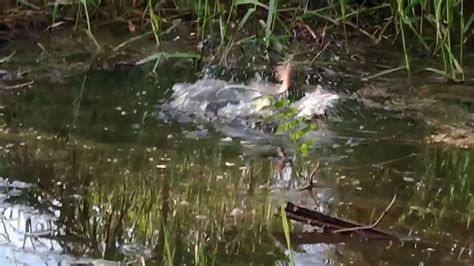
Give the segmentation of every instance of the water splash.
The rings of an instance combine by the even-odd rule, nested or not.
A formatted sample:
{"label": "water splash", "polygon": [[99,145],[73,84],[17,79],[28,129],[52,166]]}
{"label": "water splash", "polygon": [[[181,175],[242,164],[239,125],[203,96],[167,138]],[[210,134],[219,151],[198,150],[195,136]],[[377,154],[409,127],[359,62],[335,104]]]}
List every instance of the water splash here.
{"label": "water splash", "polygon": [[[196,119],[203,119],[208,121],[217,120],[226,123],[242,122],[246,124],[260,120],[272,116],[272,111],[266,108],[272,103],[268,97],[273,97],[258,89],[243,89],[223,81],[214,79],[207,79],[205,80],[200,80],[193,84],[187,83],[183,83],[175,84],[172,89],[173,91],[170,101],[162,106],[162,110],[173,117],[186,116]],[[307,94],[302,98],[290,105],[298,111],[296,117],[301,117],[310,119],[328,114],[335,106],[340,99],[339,95],[323,90],[319,85],[315,90]]]}

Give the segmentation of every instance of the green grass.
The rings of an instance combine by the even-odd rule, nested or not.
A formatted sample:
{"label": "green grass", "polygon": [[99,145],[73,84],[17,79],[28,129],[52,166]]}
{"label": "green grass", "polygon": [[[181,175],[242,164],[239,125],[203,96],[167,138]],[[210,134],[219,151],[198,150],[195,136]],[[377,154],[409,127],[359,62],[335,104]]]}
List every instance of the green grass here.
{"label": "green grass", "polygon": [[[210,37],[216,44],[216,50],[224,55],[228,54],[232,47],[246,45],[245,40],[252,39],[252,43],[264,49],[272,49],[285,57],[293,35],[292,28],[295,21],[300,21],[315,29],[329,25],[332,33],[343,33],[346,45],[348,33],[363,33],[361,38],[369,37],[376,43],[385,38],[397,45],[404,54],[404,61],[408,73],[414,71],[411,63],[416,55],[414,51],[424,50],[425,56],[433,57],[432,64],[423,66],[426,70],[435,69],[437,73],[442,72],[444,76],[451,80],[460,81],[464,79],[463,65],[465,54],[465,49],[474,19],[474,10],[466,10],[465,0],[411,0],[369,1],[380,4],[360,6],[353,0],[339,0],[327,5],[314,5],[319,1],[299,0],[280,1],[273,0],[182,0],[173,2],[174,13],[170,15],[163,10],[156,0],[142,0],[123,2],[119,5],[106,1],[82,0],[74,2],[55,2],[49,4],[41,0],[30,0],[27,5],[24,1],[11,1],[10,8],[14,7],[21,10],[44,7],[50,14],[52,23],[71,14],[71,9],[76,12],[77,23],[82,26],[99,51],[101,46],[92,33],[96,24],[103,19],[104,14],[109,14],[111,19],[124,22],[124,28],[128,20],[140,21],[140,32],[152,32],[158,46],[161,39],[177,25],[169,23],[176,18],[194,25],[198,41],[204,42]],[[364,28],[359,27],[364,24]]]}
{"label": "green grass", "polygon": [[281,205],[280,210],[280,211],[282,222],[284,233],[287,243],[287,245],[289,253],[290,264],[293,266],[295,265],[295,260],[293,255],[293,251],[291,248],[290,229],[290,224],[287,218],[285,209],[284,205]]}

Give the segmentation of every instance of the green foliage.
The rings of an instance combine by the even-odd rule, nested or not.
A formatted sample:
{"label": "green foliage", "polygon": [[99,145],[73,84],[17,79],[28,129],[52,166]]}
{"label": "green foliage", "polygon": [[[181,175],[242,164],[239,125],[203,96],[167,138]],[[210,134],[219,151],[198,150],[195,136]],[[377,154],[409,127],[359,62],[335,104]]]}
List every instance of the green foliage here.
{"label": "green foliage", "polygon": [[318,128],[317,124],[309,122],[305,119],[297,116],[297,110],[291,107],[289,99],[282,99],[277,101],[272,102],[271,106],[272,107],[274,115],[270,118],[279,122],[279,125],[277,131],[278,134],[287,134],[293,143],[297,146],[299,151],[303,157],[308,156],[310,152],[314,147],[317,142],[313,141],[304,140],[304,136],[311,131],[317,130]]}
{"label": "green foliage", "polygon": [[[447,77],[453,80],[464,80],[464,75],[463,70],[461,65],[463,60],[465,40],[466,35],[472,21],[472,14],[466,23],[464,8],[464,0],[397,0],[393,9],[397,11],[398,21],[398,25],[402,39],[406,65],[408,71],[410,71],[409,56],[409,48],[407,45],[405,26],[410,30],[424,49],[435,55],[440,53],[443,64],[443,69],[436,72],[442,72]],[[458,38],[454,38],[454,32],[458,32]],[[456,56],[455,48],[459,51],[458,56]],[[429,39],[434,40],[430,43]]]}
{"label": "green foliage", "polygon": [[[464,80],[464,74],[462,66],[465,55],[465,45],[471,33],[474,17],[471,10],[466,10],[465,0],[406,0],[376,1],[377,6],[359,5],[359,1],[344,0],[332,1],[321,1],[328,4],[314,4],[320,1],[296,0],[287,1],[269,0],[184,0],[163,2],[151,0],[131,1],[121,1],[120,6],[113,1],[87,0],[59,0],[51,1],[33,0],[31,1],[18,1],[18,5],[26,9],[31,8],[38,9],[44,6],[50,13],[53,25],[60,18],[72,10],[76,12],[76,23],[84,22],[87,34],[100,51],[100,46],[92,33],[94,22],[99,21],[98,9],[102,18],[104,14],[110,14],[111,18],[122,22],[141,21],[143,26],[151,28],[157,45],[168,27],[174,29],[176,25],[169,25],[169,22],[177,18],[182,19],[190,14],[196,26],[196,34],[199,40],[203,41],[209,37],[219,41],[218,51],[227,54],[232,47],[245,45],[250,41],[264,49],[273,49],[279,53],[285,53],[288,43],[288,36],[293,36],[292,26],[299,20],[316,29],[322,23],[335,25],[332,30],[342,30],[347,44],[347,30],[353,29],[371,37],[376,43],[390,36],[401,41],[407,72],[413,71],[410,64],[412,51],[419,47],[442,62],[443,68],[436,71],[453,80]],[[175,8],[172,15],[166,14],[167,10]],[[425,70],[436,69],[432,66],[426,66]],[[359,27],[362,23],[366,25],[363,30]],[[165,9],[161,8],[163,4],[167,5]]]}

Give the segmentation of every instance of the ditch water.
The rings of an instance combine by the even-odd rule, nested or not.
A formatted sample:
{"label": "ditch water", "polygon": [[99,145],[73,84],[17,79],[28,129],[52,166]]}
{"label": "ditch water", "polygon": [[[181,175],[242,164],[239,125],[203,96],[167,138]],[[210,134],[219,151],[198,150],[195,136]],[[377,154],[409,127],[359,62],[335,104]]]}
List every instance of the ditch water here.
{"label": "ditch water", "polygon": [[[120,261],[138,265],[155,265],[163,261],[177,265],[288,265],[289,257],[280,217],[274,215],[279,205],[287,200],[318,209],[330,215],[366,224],[374,222],[396,193],[397,201],[377,227],[398,235],[408,235],[420,239],[424,244],[349,239],[337,240],[326,235],[308,236],[302,233],[312,230],[295,222],[291,244],[296,265],[472,265],[474,201],[474,154],[472,150],[427,143],[424,139],[436,131],[431,121],[472,120],[472,105],[446,101],[435,105],[446,111],[432,111],[429,119],[411,110],[398,111],[369,108],[353,102],[341,103],[339,116],[327,125],[335,137],[321,143],[307,158],[299,158],[294,162],[295,182],[303,185],[317,161],[321,162],[314,191],[315,201],[308,191],[271,190],[268,185],[275,180],[273,166],[277,154],[273,143],[254,144],[238,137],[230,138],[209,124],[168,122],[158,119],[159,104],[170,94],[166,92],[176,83],[196,81],[198,73],[192,64],[168,61],[158,68],[158,76],[149,75],[149,69],[135,68],[89,71],[85,74],[51,78],[54,68],[42,66],[33,59],[38,53],[18,50],[9,69],[20,68],[26,70],[32,65],[51,76],[36,80],[30,88],[3,90],[0,100],[3,106],[3,124],[0,129],[0,208],[2,212],[0,231],[0,265],[65,265],[78,263],[108,265]],[[379,84],[409,89],[401,73],[399,78],[380,80]],[[464,116],[448,111],[462,109]],[[233,73],[226,72],[221,78],[229,78]]]}

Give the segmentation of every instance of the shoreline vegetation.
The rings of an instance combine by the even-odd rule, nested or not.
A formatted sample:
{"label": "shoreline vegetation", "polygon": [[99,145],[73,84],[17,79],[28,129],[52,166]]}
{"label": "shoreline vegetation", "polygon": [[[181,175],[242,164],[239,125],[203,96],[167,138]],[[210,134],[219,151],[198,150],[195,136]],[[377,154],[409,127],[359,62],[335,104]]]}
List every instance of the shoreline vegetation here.
{"label": "shoreline vegetation", "polygon": [[[147,265],[271,264],[300,261],[301,245],[343,242],[337,237],[309,238],[304,227],[289,221],[304,208],[281,204],[292,198],[308,207],[326,208],[339,219],[331,225],[335,234],[374,229],[382,220],[391,231],[409,234],[437,244],[426,248],[413,247],[355,240],[344,242],[344,257],[336,248],[319,251],[313,258],[350,264],[376,257],[386,261],[471,262],[469,229],[474,204],[471,179],[474,166],[470,160],[474,146],[474,91],[467,85],[473,82],[473,54],[467,53],[473,37],[474,1],[460,0],[173,0],[2,0],[0,4],[0,53],[0,63],[18,71],[0,71],[0,91],[5,92],[2,103],[5,125],[0,131],[4,176],[34,185],[24,196],[25,203],[42,211],[59,213],[58,224],[65,228],[52,239],[62,244],[65,254]],[[171,85],[197,76],[192,65],[163,67],[156,79],[147,79],[149,72],[90,71],[91,67],[102,69],[150,64],[153,70],[168,59],[197,63],[210,61],[220,67],[271,66],[283,61],[308,69],[326,64],[327,57],[348,69],[340,76],[340,69],[329,69],[320,76],[305,72],[307,85],[330,82],[357,102],[357,107],[348,106],[347,119],[332,129],[340,139],[312,154],[314,141],[306,135],[318,126],[296,118],[288,99],[271,102],[279,128],[296,151],[273,150],[273,145],[248,145],[202,126],[179,126],[148,118]],[[285,194],[284,190],[274,193],[271,186],[280,165],[288,164],[295,180],[307,185]],[[25,53],[15,40],[31,42],[36,48]],[[393,73],[400,74],[401,78],[381,80],[377,78]],[[420,71],[429,72],[430,78],[414,77]],[[359,57],[361,49],[375,60]],[[417,82],[423,85],[414,90],[406,89]],[[339,229],[346,219],[356,222]],[[275,216],[275,206],[279,206],[281,217]],[[439,148],[440,142],[456,148]],[[31,94],[21,93],[34,86]],[[295,83],[303,79],[295,73]],[[311,190],[325,188],[321,193]],[[236,54],[251,58],[236,58]],[[70,55],[69,50],[81,51]]]}
{"label": "shoreline vegetation", "polygon": [[[351,53],[349,38],[356,37],[361,42],[369,41],[374,44],[388,43],[400,49],[404,56],[404,65],[383,71],[378,76],[404,70],[408,74],[420,71],[430,71],[449,81],[460,82],[465,81],[464,64],[469,41],[473,38],[474,4],[464,0],[403,0],[381,1],[320,0],[316,1],[302,0],[281,1],[275,0],[186,0],[164,1],[140,0],[121,1],[87,0],[6,0],[0,7],[0,44],[15,39],[30,39],[34,42],[38,35],[63,29],[77,33],[84,33],[88,38],[96,54],[107,53],[116,54],[126,47],[133,47],[143,40],[151,40],[156,44],[155,51],[145,58],[134,63],[138,65],[154,62],[156,67],[164,60],[175,58],[201,60],[205,51],[219,59],[217,63],[227,65],[227,57],[232,50],[243,49],[252,46],[269,61],[272,53],[283,60],[289,60],[298,54],[312,52],[311,65],[335,45],[347,54]],[[112,32],[129,36],[127,40],[112,47],[107,47],[94,35],[105,28]],[[162,46],[162,40],[171,40],[191,43],[196,51],[167,51]],[[414,68],[411,62],[417,58],[427,59],[430,65]],[[296,50],[290,45],[295,39],[307,45]]]}

